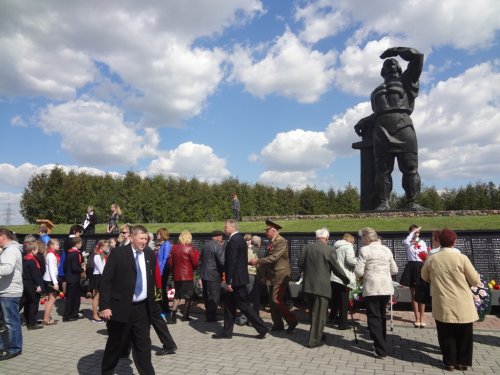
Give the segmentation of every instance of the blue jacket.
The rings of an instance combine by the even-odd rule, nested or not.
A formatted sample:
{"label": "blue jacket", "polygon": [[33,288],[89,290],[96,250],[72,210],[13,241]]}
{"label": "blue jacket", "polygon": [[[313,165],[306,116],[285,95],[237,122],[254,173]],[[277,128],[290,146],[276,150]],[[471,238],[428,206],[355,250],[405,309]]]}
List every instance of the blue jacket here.
{"label": "blue jacket", "polygon": [[157,256],[161,274],[163,275],[164,269],[167,264],[168,259],[172,248],[172,244],[167,239],[161,246],[160,248]]}

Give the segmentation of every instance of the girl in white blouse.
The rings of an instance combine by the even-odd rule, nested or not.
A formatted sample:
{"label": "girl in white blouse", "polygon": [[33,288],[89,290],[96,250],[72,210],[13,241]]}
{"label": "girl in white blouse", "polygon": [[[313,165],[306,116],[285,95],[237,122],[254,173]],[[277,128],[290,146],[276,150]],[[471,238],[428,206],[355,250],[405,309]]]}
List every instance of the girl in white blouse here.
{"label": "girl in white blouse", "polygon": [[43,276],[44,283],[47,299],[45,306],[43,321],[43,325],[52,325],[57,324],[57,320],[53,320],[50,315],[54,304],[60,292],[58,282],[58,270],[60,259],[59,253],[60,245],[57,239],[52,239],[47,243],[46,264],[46,270]]}

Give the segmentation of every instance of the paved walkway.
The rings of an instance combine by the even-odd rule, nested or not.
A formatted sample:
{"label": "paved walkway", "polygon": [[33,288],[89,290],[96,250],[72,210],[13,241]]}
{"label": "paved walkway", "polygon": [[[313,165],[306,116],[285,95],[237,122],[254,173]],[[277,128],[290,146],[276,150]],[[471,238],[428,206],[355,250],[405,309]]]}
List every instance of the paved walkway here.
{"label": "paved walkway", "polygon": [[[306,314],[302,311],[298,311],[301,322],[294,334],[279,333],[271,335],[263,340],[257,340],[252,337],[256,332],[250,327],[235,327],[235,333],[232,340],[213,340],[210,335],[220,327],[220,323],[205,323],[201,310],[196,309],[191,322],[179,322],[175,325],[168,325],[179,348],[177,354],[158,357],[153,354],[153,364],[157,374],[253,374],[260,373],[281,375],[316,374],[443,374],[436,332],[431,324],[426,328],[417,329],[412,327],[411,313],[407,312],[394,312],[394,331],[388,331],[389,357],[384,360],[374,358],[371,353],[371,343],[363,314],[356,314],[354,318],[358,321],[358,343],[356,343],[353,331],[339,331],[330,326],[325,329],[327,346],[313,349],[306,348],[309,326],[305,320]],[[53,375],[80,374],[99,375],[101,359],[107,336],[104,324],[98,324],[90,322],[90,306],[85,299],[82,308],[86,318],[75,322],[61,323],[34,331],[28,331],[23,327],[24,346],[22,355],[8,361],[0,362],[0,374],[4,375],[41,373]],[[476,323],[474,337],[474,366],[467,372],[473,374],[500,374],[500,319],[490,315],[485,322]],[[116,374],[138,374],[132,361],[122,359],[116,369]],[[153,351],[161,347],[158,339],[152,330]],[[269,314],[263,313],[264,320],[270,324]],[[433,322],[428,313],[428,324]],[[63,311],[59,301],[58,312]]]}

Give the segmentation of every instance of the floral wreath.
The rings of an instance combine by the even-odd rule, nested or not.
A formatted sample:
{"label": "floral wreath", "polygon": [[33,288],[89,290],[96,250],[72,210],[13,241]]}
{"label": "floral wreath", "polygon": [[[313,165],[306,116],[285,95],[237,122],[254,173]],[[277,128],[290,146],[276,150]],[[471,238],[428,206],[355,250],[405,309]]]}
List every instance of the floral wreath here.
{"label": "floral wreath", "polygon": [[483,321],[489,313],[491,309],[491,296],[490,285],[494,286],[496,283],[493,279],[488,285],[482,275],[480,275],[480,281],[476,286],[472,286],[471,288],[473,300],[475,306],[479,317],[479,321]]}

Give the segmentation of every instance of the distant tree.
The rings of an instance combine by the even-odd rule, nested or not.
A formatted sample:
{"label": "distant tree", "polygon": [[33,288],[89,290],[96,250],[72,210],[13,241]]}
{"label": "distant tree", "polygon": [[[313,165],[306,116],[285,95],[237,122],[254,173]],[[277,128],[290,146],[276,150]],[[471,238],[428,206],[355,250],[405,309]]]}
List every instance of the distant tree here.
{"label": "distant tree", "polygon": [[360,196],[358,191],[356,187],[355,187],[349,183],[343,190],[340,188],[337,192],[337,201],[338,213],[355,213],[360,211]]}
{"label": "distant tree", "polygon": [[430,187],[425,187],[424,185],[418,199],[420,204],[424,207],[428,208],[435,211],[442,211],[444,208],[444,204],[443,200],[438,192],[434,186]]}

